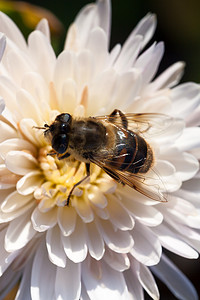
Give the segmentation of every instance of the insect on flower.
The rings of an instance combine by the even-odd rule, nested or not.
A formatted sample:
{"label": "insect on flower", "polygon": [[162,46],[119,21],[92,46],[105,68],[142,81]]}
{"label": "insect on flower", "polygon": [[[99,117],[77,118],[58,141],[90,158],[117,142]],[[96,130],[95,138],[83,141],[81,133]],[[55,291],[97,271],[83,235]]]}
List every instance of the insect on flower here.
{"label": "insect on flower", "polygon": [[152,191],[150,186],[146,183],[146,175],[152,168],[154,164],[154,153],[152,148],[146,140],[144,136],[154,135],[167,128],[172,124],[174,119],[163,114],[157,114],[149,113],[137,114],[129,113],[125,114],[116,108],[110,115],[84,118],[73,118],[69,113],[63,113],[57,116],[54,122],[50,125],[44,123],[44,127],[35,127],[44,130],[44,135],[51,144],[53,149],[50,155],[56,155],[59,160],[73,156],[77,161],[85,162],[86,168],[86,176],[84,177],[73,186],[69,193],[65,205],[69,205],[70,198],[74,189],[90,176],[90,163],[94,163],[101,168],[110,176],[118,182],[131,187],[137,191],[154,200],[162,202],[166,202],[166,198],[160,192],[156,193]]}

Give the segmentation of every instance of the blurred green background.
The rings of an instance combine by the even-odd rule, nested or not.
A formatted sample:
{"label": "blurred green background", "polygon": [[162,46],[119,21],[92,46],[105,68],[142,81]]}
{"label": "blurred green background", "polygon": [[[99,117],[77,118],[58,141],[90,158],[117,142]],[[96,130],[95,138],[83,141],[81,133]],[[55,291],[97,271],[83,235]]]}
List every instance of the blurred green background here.
{"label": "blurred green background", "polygon": [[[180,60],[186,62],[186,67],[184,76],[181,82],[190,81],[194,81],[200,83],[200,0],[170,0],[166,1],[156,0],[112,0],[112,24],[111,47],[118,43],[123,43],[138,21],[149,12],[157,14],[158,25],[153,41],[165,41],[165,54],[160,67],[159,72],[165,69],[173,63]],[[34,7],[25,5],[19,1],[0,1],[0,8],[11,16],[26,36],[32,31],[37,21],[43,16],[49,19],[51,26],[53,44],[57,55],[62,49],[67,29],[74,19],[79,10],[86,4],[92,2],[88,0],[44,1],[35,0],[33,1],[27,1],[27,3],[41,6],[49,11],[33,9]],[[180,268],[184,271],[194,284],[200,296],[199,276],[200,274],[200,261],[193,261],[174,256],[168,253]],[[162,300],[171,300],[175,299],[163,284],[158,281]],[[146,300],[150,298],[146,294]]]}

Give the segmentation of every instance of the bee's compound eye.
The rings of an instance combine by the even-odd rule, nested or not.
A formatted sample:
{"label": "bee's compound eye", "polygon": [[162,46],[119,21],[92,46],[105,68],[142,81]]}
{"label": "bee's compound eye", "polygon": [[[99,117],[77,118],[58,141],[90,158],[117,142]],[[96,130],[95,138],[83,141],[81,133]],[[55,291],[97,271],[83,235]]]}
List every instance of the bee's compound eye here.
{"label": "bee's compound eye", "polygon": [[69,131],[70,128],[68,124],[64,123],[61,123],[59,128],[61,132],[64,132]]}
{"label": "bee's compound eye", "polygon": [[63,113],[61,114],[56,117],[56,121],[58,121],[66,123],[70,123],[72,118],[70,114],[66,113]]}
{"label": "bee's compound eye", "polygon": [[61,154],[65,153],[68,147],[68,143],[69,139],[67,135],[65,134],[58,134],[60,135],[55,135],[52,139],[52,148],[57,152],[60,154]]}

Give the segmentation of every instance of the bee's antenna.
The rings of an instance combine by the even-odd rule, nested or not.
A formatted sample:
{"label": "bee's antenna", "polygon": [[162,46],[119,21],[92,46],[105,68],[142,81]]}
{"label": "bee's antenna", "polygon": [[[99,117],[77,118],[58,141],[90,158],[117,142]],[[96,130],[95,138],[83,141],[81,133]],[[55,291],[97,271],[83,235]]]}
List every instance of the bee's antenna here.
{"label": "bee's antenna", "polygon": [[41,129],[45,130],[50,127],[48,124],[44,124],[44,126],[43,127],[37,126],[33,126],[33,128],[37,129]]}

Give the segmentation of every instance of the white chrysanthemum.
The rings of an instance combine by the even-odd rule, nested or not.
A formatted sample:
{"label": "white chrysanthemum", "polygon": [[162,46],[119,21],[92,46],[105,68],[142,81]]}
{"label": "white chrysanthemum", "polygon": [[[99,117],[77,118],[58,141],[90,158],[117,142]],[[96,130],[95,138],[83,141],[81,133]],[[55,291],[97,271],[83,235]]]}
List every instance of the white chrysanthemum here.
{"label": "white chrysanthemum", "polygon": [[[56,58],[50,43],[48,26],[45,20],[41,21],[35,31],[29,35],[27,44],[18,29],[6,15],[0,13],[0,29],[2,33],[0,41],[0,53],[2,58],[0,68],[0,94],[2,98],[0,105],[2,113],[0,121],[0,153],[1,157],[0,182],[0,274],[0,292],[1,298],[22,278],[16,299],[66,299],[70,300],[81,299],[143,299],[143,288],[154,299],[159,299],[159,293],[151,271],[161,278],[180,299],[197,299],[196,293],[187,279],[162,253],[162,247],[187,258],[197,258],[200,247],[200,223],[199,186],[195,176],[199,166],[194,149],[200,147],[200,128],[192,127],[184,128],[185,122],[200,103],[200,87],[193,83],[187,83],[176,86],[182,74],[184,64],[179,62],[170,67],[158,77],[154,78],[164,51],[163,43],[154,43],[148,50],[143,50],[154,33],[156,22],[155,15],[148,14],[135,28],[123,46],[117,45],[109,52],[110,18],[110,0],[99,0],[96,5],[89,5],[82,10],[69,30],[64,51]],[[112,113],[115,108],[128,112],[154,112],[164,113],[174,117],[173,126],[169,127],[163,134],[148,140],[154,146],[156,155],[156,169],[166,189],[159,188],[161,193],[165,192],[169,199],[167,203],[159,203],[148,198],[128,187],[117,183],[96,166],[92,166],[91,179],[74,190],[69,207],[62,207],[72,186],[85,175],[84,163],[60,160],[47,155],[51,148],[45,141],[41,131],[32,126],[43,126],[44,122],[51,123],[59,113],[66,112],[76,116],[92,116]]]}

